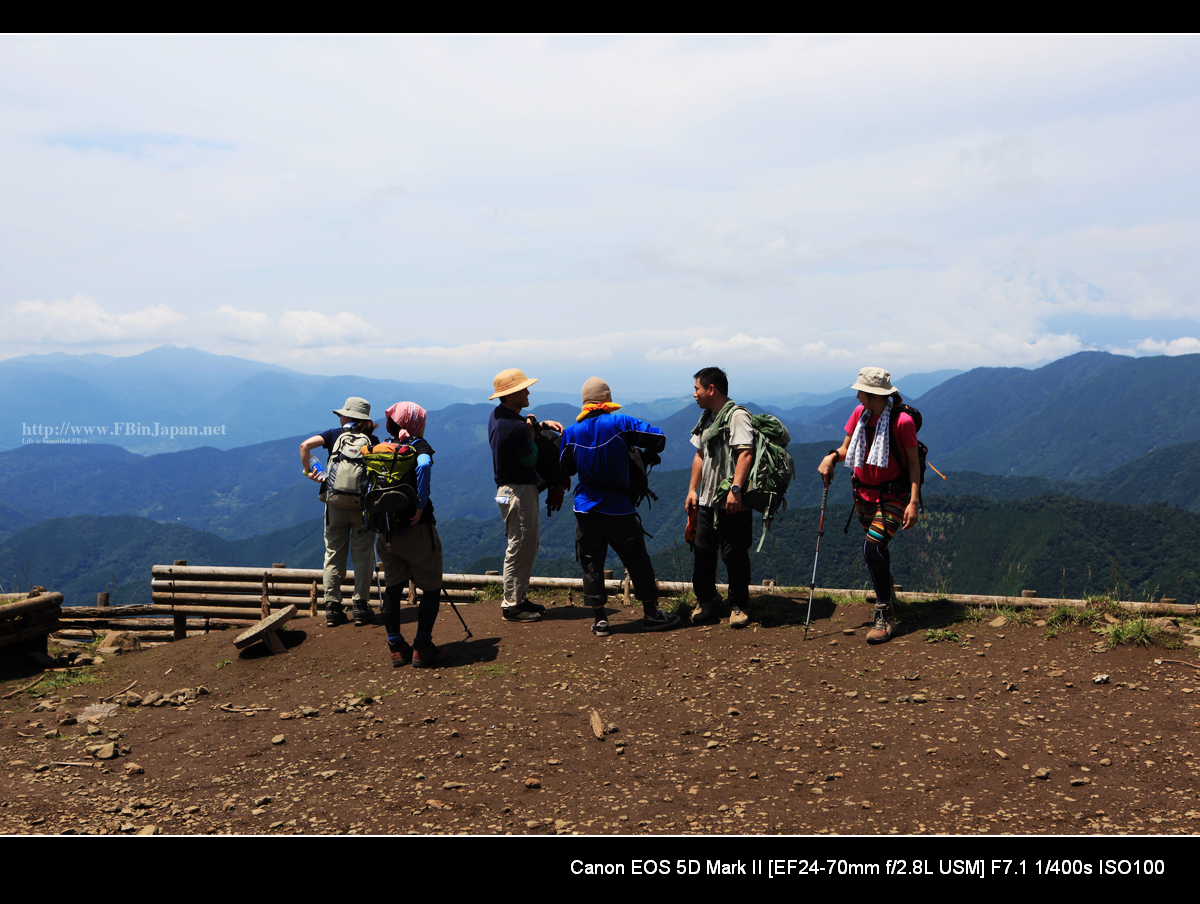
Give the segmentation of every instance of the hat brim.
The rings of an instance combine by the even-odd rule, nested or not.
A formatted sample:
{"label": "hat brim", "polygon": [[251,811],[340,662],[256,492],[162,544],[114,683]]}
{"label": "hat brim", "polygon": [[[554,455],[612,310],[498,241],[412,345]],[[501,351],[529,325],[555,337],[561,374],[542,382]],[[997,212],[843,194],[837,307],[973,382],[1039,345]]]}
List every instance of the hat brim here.
{"label": "hat brim", "polygon": [[351,418],[356,421],[371,420],[370,413],[362,414],[358,412],[354,412],[344,409],[340,409],[338,410],[333,410],[333,414]]}
{"label": "hat brim", "polygon": [[890,388],[886,388],[875,386],[869,386],[857,381],[848,388],[865,392],[869,394],[885,396],[889,396],[899,390],[892,384]]}
{"label": "hat brim", "polygon": [[522,382],[511,388],[508,388],[502,391],[498,391],[489,396],[489,401],[518,392],[531,386],[537,382],[537,378],[530,378]]}

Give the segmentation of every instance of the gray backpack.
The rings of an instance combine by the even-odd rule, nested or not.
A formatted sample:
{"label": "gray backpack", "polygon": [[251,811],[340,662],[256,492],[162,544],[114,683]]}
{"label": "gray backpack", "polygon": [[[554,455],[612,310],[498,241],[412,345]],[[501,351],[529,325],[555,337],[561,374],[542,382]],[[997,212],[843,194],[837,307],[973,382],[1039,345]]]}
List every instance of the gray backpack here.
{"label": "gray backpack", "polygon": [[330,452],[326,479],[322,484],[319,497],[326,504],[334,507],[361,511],[368,488],[368,474],[365,460],[359,450],[372,444],[369,436],[359,432],[347,432],[339,436]]}

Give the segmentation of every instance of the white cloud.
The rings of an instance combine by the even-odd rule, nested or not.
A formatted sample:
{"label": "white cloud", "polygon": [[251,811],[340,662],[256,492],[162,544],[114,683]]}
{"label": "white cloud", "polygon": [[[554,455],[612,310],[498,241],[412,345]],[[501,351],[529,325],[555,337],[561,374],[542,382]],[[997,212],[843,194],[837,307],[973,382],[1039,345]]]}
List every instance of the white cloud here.
{"label": "white cloud", "polygon": [[[1031,363],[1087,346],[1070,328],[1069,316],[1200,321],[1200,219],[1200,41],[1194,37],[928,36],[596,37],[16,36],[0,36],[0,149],[6,257],[0,298],[15,353],[179,342],[296,365],[360,370],[368,356],[420,363],[427,378],[453,382],[462,373],[536,360],[564,370],[609,361],[670,385],[697,362],[728,357],[765,380],[790,379],[865,359],[898,370]],[[1163,349],[1187,346],[1191,327],[1160,334],[1146,326],[1120,347],[1152,334]],[[410,335],[431,340],[427,349],[399,348]]]}
{"label": "white cloud", "polygon": [[279,328],[290,336],[295,344],[305,347],[319,347],[325,345],[337,345],[349,342],[373,340],[382,335],[380,329],[368,323],[357,314],[343,311],[333,315],[327,315],[314,311],[294,311],[288,310],[279,319]]}
{"label": "white cloud", "polygon": [[727,338],[705,337],[698,338],[688,345],[669,347],[655,347],[646,352],[646,360],[656,362],[692,362],[703,359],[757,360],[782,357],[789,353],[788,344],[776,337],[752,337],[742,332]]}
{"label": "white cloud", "polygon": [[1151,354],[1173,356],[1200,353],[1200,338],[1186,336],[1167,341],[1160,341],[1148,338],[1136,343],[1132,348],[1110,348],[1114,353],[1133,354],[1140,352]]}
{"label": "white cloud", "polygon": [[158,304],[128,313],[113,314],[91,299],[76,293],[70,300],[59,300],[49,303],[39,300],[20,301],[10,306],[5,321],[8,334],[19,342],[35,345],[70,346],[103,345],[166,341],[181,336],[185,316],[164,304]]}

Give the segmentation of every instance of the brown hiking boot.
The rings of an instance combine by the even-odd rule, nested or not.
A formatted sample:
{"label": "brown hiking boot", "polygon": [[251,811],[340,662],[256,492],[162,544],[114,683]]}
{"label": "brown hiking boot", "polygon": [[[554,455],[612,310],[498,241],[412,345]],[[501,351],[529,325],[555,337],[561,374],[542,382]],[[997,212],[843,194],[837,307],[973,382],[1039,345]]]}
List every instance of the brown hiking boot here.
{"label": "brown hiking boot", "polygon": [[892,608],[888,606],[876,606],[874,613],[874,622],[866,637],[868,644],[879,644],[884,643],[891,639],[896,629],[896,622]]}
{"label": "brown hiking boot", "polygon": [[413,645],[412,664],[414,668],[422,668],[438,666],[443,664],[450,658],[450,652],[443,648],[436,647],[430,642],[424,642]]}
{"label": "brown hiking boot", "polygon": [[711,620],[715,612],[716,604],[713,600],[705,602],[697,602],[697,603],[691,614],[691,621],[693,625],[699,624]]}
{"label": "brown hiking boot", "polygon": [[740,628],[746,626],[750,620],[749,615],[736,605],[732,607],[729,623],[732,628]]}

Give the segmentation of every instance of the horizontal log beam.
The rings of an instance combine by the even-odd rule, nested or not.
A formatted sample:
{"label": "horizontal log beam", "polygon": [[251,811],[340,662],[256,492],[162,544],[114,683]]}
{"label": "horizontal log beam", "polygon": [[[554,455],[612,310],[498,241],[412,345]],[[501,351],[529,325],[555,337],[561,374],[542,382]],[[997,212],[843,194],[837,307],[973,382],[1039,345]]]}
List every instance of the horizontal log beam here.
{"label": "horizontal log beam", "polygon": [[[76,619],[68,618],[61,619],[63,630],[91,630],[97,632],[105,632],[110,630],[136,632],[140,628],[170,630],[173,626],[169,615],[157,618],[135,618],[112,620],[97,618]],[[202,629],[208,627],[226,627],[244,625],[259,620],[257,610],[249,610],[255,613],[244,618],[230,617],[237,612],[226,609],[213,609],[214,615],[197,614],[187,615],[186,620],[188,628]]]}
{"label": "horizontal log beam", "polygon": [[11,618],[61,606],[63,602],[62,593],[54,592],[40,594],[39,596],[0,606],[0,619]]}
{"label": "horizontal log beam", "polygon": [[0,634],[0,648],[47,636],[58,628],[59,624],[57,619],[52,619],[14,631],[7,631]]}
{"label": "horizontal log beam", "polygon": [[104,618],[113,619],[139,615],[147,615],[153,613],[153,606],[149,604],[108,607],[67,607],[63,609],[63,616],[71,618]]}

